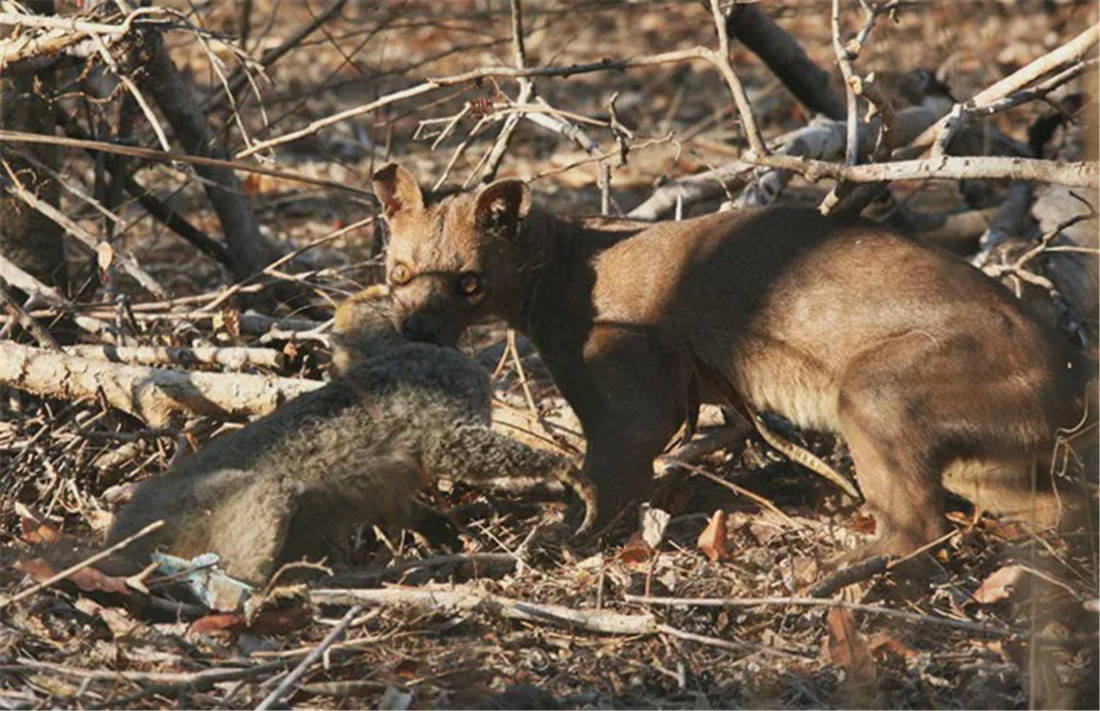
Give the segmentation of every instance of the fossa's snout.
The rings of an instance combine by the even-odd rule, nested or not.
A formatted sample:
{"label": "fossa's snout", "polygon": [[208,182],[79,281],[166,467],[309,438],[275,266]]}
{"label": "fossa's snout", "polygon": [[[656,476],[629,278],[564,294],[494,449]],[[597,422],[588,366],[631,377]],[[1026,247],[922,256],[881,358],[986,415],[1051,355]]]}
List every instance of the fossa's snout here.
{"label": "fossa's snout", "polygon": [[451,347],[456,346],[459,338],[460,330],[452,316],[449,320],[444,312],[432,311],[419,311],[403,317],[400,322],[400,328],[402,335],[411,340],[435,344],[440,346]]}

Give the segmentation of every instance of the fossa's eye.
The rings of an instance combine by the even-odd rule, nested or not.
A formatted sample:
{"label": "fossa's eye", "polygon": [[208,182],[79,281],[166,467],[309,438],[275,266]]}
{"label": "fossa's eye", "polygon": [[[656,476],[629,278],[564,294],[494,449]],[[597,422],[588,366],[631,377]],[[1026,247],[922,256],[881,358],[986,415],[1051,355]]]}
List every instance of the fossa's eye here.
{"label": "fossa's eye", "polygon": [[458,289],[461,294],[468,296],[472,296],[478,294],[482,288],[482,281],[480,276],[474,273],[466,273],[459,278],[458,283]]}
{"label": "fossa's eye", "polygon": [[391,283],[398,286],[406,284],[412,279],[412,272],[410,268],[403,264],[399,263],[394,265],[390,271],[389,278]]}

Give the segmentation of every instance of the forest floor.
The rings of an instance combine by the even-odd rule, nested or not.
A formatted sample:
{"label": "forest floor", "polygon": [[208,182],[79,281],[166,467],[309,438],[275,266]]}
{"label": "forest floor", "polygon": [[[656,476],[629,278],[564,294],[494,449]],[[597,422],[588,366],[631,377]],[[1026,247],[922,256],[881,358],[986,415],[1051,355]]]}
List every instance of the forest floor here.
{"label": "forest floor", "polygon": [[[354,568],[319,578],[257,624],[165,602],[107,576],[83,575],[7,604],[6,600],[55,571],[11,564],[15,547],[63,533],[96,545],[119,499],[131,487],[236,424],[205,417],[160,429],[97,401],[69,402],[6,391],[0,414],[0,566],[0,707],[254,708],[338,626],[343,634],[306,667],[277,707],[358,708],[1022,708],[1036,705],[1098,707],[1098,554],[1095,530],[1035,531],[973,511],[962,499],[949,501],[952,534],[935,554],[932,574],[915,580],[890,572],[875,574],[826,600],[810,599],[808,591],[831,574],[825,561],[873,534],[874,523],[855,499],[776,452],[755,434],[694,463],[710,477],[676,473],[662,479],[660,504],[643,531],[619,530],[584,546],[547,533],[566,511],[555,497],[483,492],[447,481],[424,497],[456,523],[458,540],[443,544],[416,533],[362,535]],[[430,78],[513,61],[508,2],[354,2],[267,70],[261,112],[255,98],[239,107],[241,125],[254,142]],[[611,198],[625,213],[665,181],[731,161],[745,146],[724,85],[712,68],[699,62],[536,80],[538,93],[554,108],[607,122],[613,93],[615,116],[634,133],[628,161],[612,169]],[[958,98],[967,97],[1063,43],[1099,19],[1095,2],[918,2],[879,23],[858,61],[904,106],[913,70],[928,69]],[[284,330],[245,332],[232,306],[195,316],[233,280],[226,271],[132,205],[124,205],[124,244],[172,298],[159,305],[126,277],[110,288],[128,296],[134,319],[98,291],[84,301],[122,324],[139,344],[260,346],[281,351],[283,365],[249,372],[320,380],[331,356],[325,344]],[[277,166],[368,190],[373,169],[397,159],[425,184],[463,185],[493,144],[499,121],[471,137],[477,110],[458,118],[449,137],[437,133],[470,102],[516,91],[513,80],[461,85],[337,125],[277,149]],[[369,225],[330,240],[325,236],[374,214],[373,199],[254,174],[243,182],[265,234],[289,250],[320,241],[295,261],[323,309],[381,277],[381,236]],[[715,43],[706,3],[559,1],[524,3],[528,63],[565,65]],[[496,371],[494,411],[502,429],[579,457],[584,449],[577,422],[524,338],[508,353],[502,323],[474,327],[462,348]],[[600,212],[596,165],[565,137],[520,120],[498,175],[530,178],[540,205],[569,215]],[[753,54],[735,43],[732,59],[768,138],[802,127],[809,117]],[[841,86],[831,42],[828,1],[767,3],[778,21]],[[218,235],[220,226],[193,174],[177,166],[148,164],[141,178],[201,230]],[[248,52],[259,57],[321,11],[322,2],[253,1]],[[171,56],[203,93],[220,92],[211,57],[189,32],[168,35]],[[921,211],[950,212],[968,207],[956,184],[927,181],[897,185],[896,198]],[[240,3],[176,3],[191,21],[212,32],[237,37]],[[796,431],[777,420],[772,424],[851,478],[845,445],[831,435]],[[1019,141],[1049,106],[1039,102],[993,116],[989,124]],[[1096,457],[1095,428],[1056,466],[1072,474]],[[828,188],[795,179],[780,202],[816,205]],[[233,152],[246,146],[239,128],[223,107],[210,113]],[[94,231],[103,220],[68,194],[63,210]],[[65,173],[94,183],[92,161],[74,151]],[[590,127],[602,151],[616,150],[613,133],[602,125]],[[1081,136],[1068,129],[1053,137],[1051,152]],[[722,199],[691,205],[688,215],[714,211]],[[134,140],[156,145],[147,126]],[[719,425],[708,409],[703,425]],[[691,600],[724,599],[713,607]]]}

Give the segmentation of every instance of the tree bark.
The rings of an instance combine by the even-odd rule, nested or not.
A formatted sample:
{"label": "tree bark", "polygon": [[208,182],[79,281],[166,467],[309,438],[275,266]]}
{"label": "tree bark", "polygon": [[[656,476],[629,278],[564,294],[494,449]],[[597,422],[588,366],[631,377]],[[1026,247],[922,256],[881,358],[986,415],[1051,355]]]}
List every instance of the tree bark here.
{"label": "tree bark", "polygon": [[[155,32],[148,32],[146,36],[144,90],[151,94],[185,151],[190,154],[221,159],[227,158],[227,152],[211,130],[191,88],[176,68],[163,44],[162,38]],[[223,228],[228,249],[231,270],[235,279],[244,279],[260,271],[279,256],[278,250],[263,237],[251,206],[234,171],[224,167],[195,166],[195,171],[206,180],[204,188]]]}
{"label": "tree bark", "polygon": [[735,4],[727,18],[727,27],[730,37],[741,42],[762,60],[765,64],[782,82],[799,102],[815,113],[821,113],[834,120],[845,120],[847,113],[844,98],[830,86],[830,73],[816,65],[805,53],[797,41],[767,16],[763,9],[763,3]]}

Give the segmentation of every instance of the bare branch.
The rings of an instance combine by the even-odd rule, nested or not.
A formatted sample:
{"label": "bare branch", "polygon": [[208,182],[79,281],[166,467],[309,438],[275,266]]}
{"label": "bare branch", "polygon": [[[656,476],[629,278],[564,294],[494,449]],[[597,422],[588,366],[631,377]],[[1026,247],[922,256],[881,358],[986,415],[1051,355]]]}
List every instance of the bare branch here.
{"label": "bare branch", "polygon": [[[496,66],[482,67],[466,72],[445,77],[431,78],[424,82],[387,95],[366,104],[359,105],[314,121],[302,128],[268,140],[256,143],[249,148],[238,153],[235,157],[239,159],[310,135],[324,128],[398,102],[434,91],[442,87],[453,86],[491,77],[530,78],[543,76],[554,77],[567,77],[579,74],[632,68],[656,66],[694,60],[705,60],[719,70],[733,93],[739,109],[749,105],[728,60],[709,48],[698,46],[689,49],[616,60],[608,59],[595,62],[556,67],[517,68]],[[756,141],[763,147],[758,135],[746,125],[751,146]],[[766,150],[758,150],[760,155],[766,154]],[[755,127],[749,110],[750,123]]]}
{"label": "bare branch", "polygon": [[[964,106],[971,110],[978,109],[990,105],[1023,88],[1044,75],[1064,64],[1079,58],[1100,40],[1100,23],[1092,26],[1067,43],[1023,67],[1010,75],[983,90],[964,103]],[[912,141],[912,145],[918,147],[927,147],[932,145],[947,123],[946,117],[930,127]]]}
{"label": "bare branch", "polygon": [[270,412],[287,400],[323,386],[324,382],[236,373],[227,374],[198,372],[113,364],[102,360],[60,354],[10,342],[0,342],[0,384],[45,396],[68,400],[87,400],[102,395],[110,405],[142,419],[153,427],[165,426],[183,416],[208,415],[229,419]]}
{"label": "bare branch", "polygon": [[798,173],[813,182],[825,178],[862,182],[935,179],[948,180],[988,178],[1028,180],[1059,184],[1075,187],[1100,187],[1097,162],[1068,162],[1010,157],[950,157],[848,166],[817,160],[807,160],[781,155],[772,155],[761,158],[750,158],[751,162]]}

